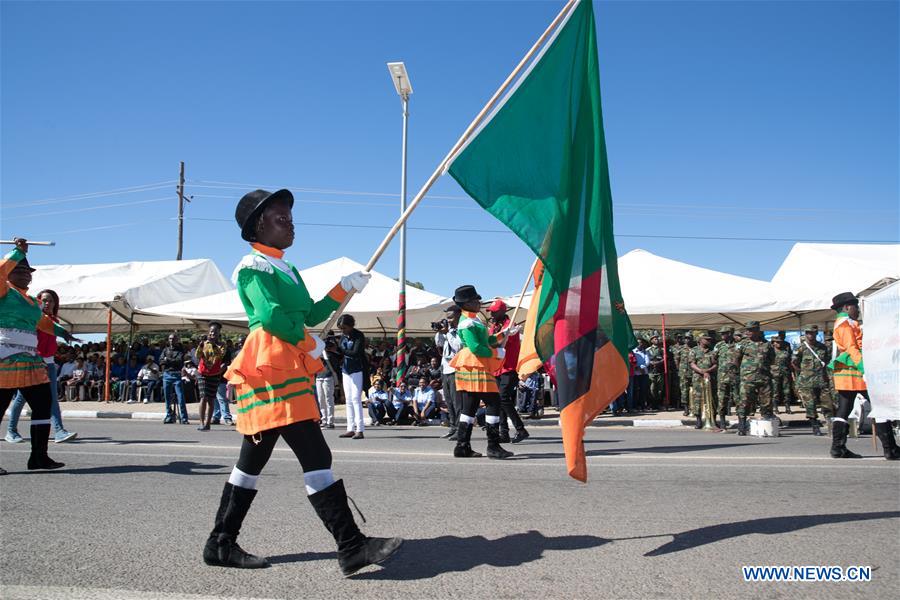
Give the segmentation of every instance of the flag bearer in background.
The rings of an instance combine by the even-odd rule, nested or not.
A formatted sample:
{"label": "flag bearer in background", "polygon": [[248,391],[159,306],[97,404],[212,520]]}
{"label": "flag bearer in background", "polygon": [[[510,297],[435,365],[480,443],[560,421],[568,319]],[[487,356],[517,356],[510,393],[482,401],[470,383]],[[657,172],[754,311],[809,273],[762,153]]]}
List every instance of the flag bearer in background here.
{"label": "flag bearer in background", "polygon": [[[859,394],[868,399],[867,387],[864,378],[864,364],[862,350],[862,332],[859,322],[859,299],[850,292],[844,292],[834,297],[832,307],[837,313],[833,334],[837,354],[827,367],[833,371],[834,386],[839,395],[839,403],[832,427],[832,445],[830,453],[833,458],[860,458],[860,456],[848,450],[846,444],[849,428],[847,419],[853,407],[855,398]],[[882,443],[886,460],[900,460],[900,453],[888,419],[875,424],[876,433]]]}
{"label": "flag bearer in background", "polygon": [[497,336],[489,335],[487,328],[477,315],[481,305],[481,297],[472,285],[464,285],[455,290],[453,301],[462,311],[458,327],[462,347],[450,363],[456,374],[456,390],[461,406],[454,456],[458,458],[480,457],[482,455],[472,450],[470,441],[476,413],[480,402],[484,403],[486,413],[487,457],[497,459],[504,459],[514,455],[500,446],[500,393],[493,373],[500,367],[505,356],[505,351],[501,346],[504,334]]}
{"label": "flag bearer in background", "polygon": [[[517,371],[521,342],[519,333],[510,333],[504,346],[505,354],[501,367],[494,372],[497,379],[498,388],[500,393],[500,442],[516,444],[528,438],[529,434],[525,427],[523,422],[516,409],[516,401],[519,379]],[[513,326],[507,314],[508,308],[505,302],[497,297],[487,310],[491,315],[491,324],[488,334],[497,335]],[[509,430],[509,423],[511,419],[516,432],[514,438],[510,439]]]}
{"label": "flag bearer in background", "polygon": [[[362,291],[370,276],[362,271],[345,276],[321,301],[313,302],[296,267],[284,260],[284,251],[295,242],[292,217],[293,195],[285,189],[272,193],[260,189],[247,194],[240,200],[235,215],[243,239],[250,243],[253,251],[243,258],[232,275],[248,317],[250,332],[239,354],[234,359],[224,376],[235,388],[238,431],[244,435],[239,458],[223,491],[213,527],[203,550],[204,561],[210,565],[241,568],[260,568],[269,566],[267,559],[244,552],[235,541],[256,494],[257,481],[279,438],[283,438],[301,463],[306,492],[315,511],[336,542],[339,567],[345,576],[390,557],[403,542],[398,538],[373,538],[364,535],[354,523],[343,481],[333,479],[331,454],[318,423],[320,415],[313,391],[315,373],[324,368],[320,360],[326,344],[306,329],[327,319],[351,290]],[[281,506],[278,521],[284,535],[301,534],[301,525]]]}

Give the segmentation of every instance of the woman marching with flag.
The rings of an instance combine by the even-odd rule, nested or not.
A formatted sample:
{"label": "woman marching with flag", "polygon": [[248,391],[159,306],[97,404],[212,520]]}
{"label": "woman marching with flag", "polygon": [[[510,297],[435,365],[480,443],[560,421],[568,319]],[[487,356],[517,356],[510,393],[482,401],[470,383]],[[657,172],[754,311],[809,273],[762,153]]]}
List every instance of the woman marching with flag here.
{"label": "woman marching with flag", "polygon": [[320,417],[313,391],[315,373],[323,369],[320,359],[326,344],[305,328],[323,322],[340,304],[351,290],[362,291],[370,276],[362,271],[345,276],[321,301],[313,302],[296,267],[284,260],[284,251],[294,243],[294,227],[292,217],[293,195],[285,188],[273,193],[262,190],[251,191],[240,200],[235,215],[243,239],[251,243],[252,252],[244,257],[232,275],[248,316],[250,332],[242,349],[224,375],[235,388],[237,404],[237,428],[244,436],[239,458],[223,491],[215,523],[203,550],[204,561],[210,565],[243,568],[269,567],[267,559],[245,553],[235,541],[257,491],[257,481],[279,438],[284,438],[299,460],[309,501],[337,544],[339,565],[345,577],[366,566],[384,561],[400,547],[402,539],[366,537],[358,528],[349,507],[343,481],[333,479],[331,454],[318,423]]}

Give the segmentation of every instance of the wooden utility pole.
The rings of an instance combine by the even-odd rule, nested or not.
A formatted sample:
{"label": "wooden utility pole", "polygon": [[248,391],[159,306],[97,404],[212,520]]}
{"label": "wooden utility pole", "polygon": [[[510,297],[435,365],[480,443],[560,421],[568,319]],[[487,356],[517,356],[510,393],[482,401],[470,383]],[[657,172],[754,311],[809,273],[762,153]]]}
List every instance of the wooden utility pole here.
{"label": "wooden utility pole", "polygon": [[179,183],[177,188],[178,200],[178,229],[177,252],[176,260],[182,260],[183,248],[183,231],[184,209],[184,161],[180,161]]}

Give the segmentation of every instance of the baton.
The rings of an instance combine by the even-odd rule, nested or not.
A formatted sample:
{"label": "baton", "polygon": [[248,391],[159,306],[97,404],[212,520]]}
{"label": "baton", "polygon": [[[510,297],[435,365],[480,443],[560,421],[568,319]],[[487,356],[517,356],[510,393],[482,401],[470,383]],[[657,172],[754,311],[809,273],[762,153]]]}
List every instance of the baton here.
{"label": "baton", "polygon": [[[55,246],[55,242],[51,241],[34,241],[26,240],[27,244],[33,246]],[[17,242],[10,240],[0,240],[0,244],[13,245]]]}

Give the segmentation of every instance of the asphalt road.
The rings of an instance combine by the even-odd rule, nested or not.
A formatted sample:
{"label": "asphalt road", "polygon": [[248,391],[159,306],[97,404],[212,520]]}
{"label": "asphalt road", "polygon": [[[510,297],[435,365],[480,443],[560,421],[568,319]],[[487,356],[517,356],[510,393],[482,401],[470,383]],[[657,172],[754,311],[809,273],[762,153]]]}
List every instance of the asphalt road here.
{"label": "asphalt road", "polygon": [[[203,434],[188,426],[129,421],[70,419],[66,425],[80,433],[77,442],[51,446],[51,456],[68,464],[62,471],[25,472],[28,444],[0,444],[0,464],[11,473],[0,480],[0,525],[2,529],[1,598],[394,598],[674,598],[889,597],[900,588],[900,464],[884,461],[865,438],[848,444],[867,459],[838,461],[827,458],[828,441],[798,430],[776,439],[740,438],[733,434],[635,428],[590,428],[586,439],[590,482],[585,486],[567,478],[556,428],[534,428],[532,440],[514,447],[515,460],[453,459],[442,428],[378,428],[367,431],[365,441],[337,439],[338,430],[326,432],[335,457],[335,469],[369,521],[362,529],[371,535],[400,535],[408,541],[383,568],[372,568],[346,580],[339,575],[332,540],[307,502],[299,467],[289,449],[281,443],[260,480],[260,492],[239,540],[248,551],[269,556],[274,567],[256,572],[204,566],[200,550],[210,528],[222,486],[236,458],[239,436],[225,428]],[[806,565],[871,566],[871,582],[743,582],[742,565]],[[475,449],[483,450],[484,436],[476,431]]]}

